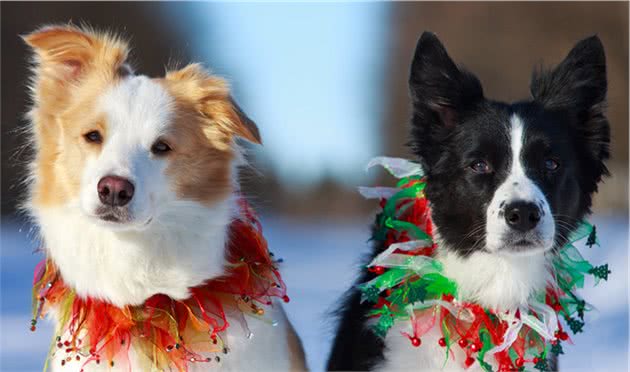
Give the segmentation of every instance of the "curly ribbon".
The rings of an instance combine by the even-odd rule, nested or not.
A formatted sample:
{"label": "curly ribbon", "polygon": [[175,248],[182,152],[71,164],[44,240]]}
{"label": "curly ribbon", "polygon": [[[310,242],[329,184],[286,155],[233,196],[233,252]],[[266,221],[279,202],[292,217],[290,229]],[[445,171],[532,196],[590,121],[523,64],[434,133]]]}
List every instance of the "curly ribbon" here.
{"label": "curly ribbon", "polygon": [[[555,334],[558,329],[558,320],[557,313],[549,306],[543,302],[532,301],[528,304],[530,309],[522,308],[520,310],[522,322],[537,332],[539,335],[548,340],[553,340],[556,338]],[[537,316],[530,315],[529,310],[533,310]]]}
{"label": "curly ribbon", "polygon": [[397,251],[408,252],[419,248],[430,247],[433,242],[426,240],[415,240],[391,244],[386,250],[374,258],[367,267],[379,266],[388,267],[401,267],[405,266],[409,269],[416,271],[420,270],[422,265],[425,260],[432,265],[440,267],[442,265],[438,261],[426,256],[411,256],[404,254],[393,254]]}
{"label": "curly ribbon", "polygon": [[520,331],[523,325],[521,319],[515,316],[515,311],[511,311],[506,314],[500,314],[499,317],[502,321],[507,323],[508,327],[503,336],[503,342],[486,351],[486,355],[493,355],[497,353],[505,350],[511,346],[517,339]]}

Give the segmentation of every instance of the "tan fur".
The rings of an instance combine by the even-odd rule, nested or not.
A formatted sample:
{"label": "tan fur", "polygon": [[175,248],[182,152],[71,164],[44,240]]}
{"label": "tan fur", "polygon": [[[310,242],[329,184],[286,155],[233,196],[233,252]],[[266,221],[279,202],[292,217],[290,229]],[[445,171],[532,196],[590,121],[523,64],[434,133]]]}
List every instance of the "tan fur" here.
{"label": "tan fur", "polygon": [[[91,151],[99,151],[101,146],[85,142],[83,135],[98,128],[106,139],[107,122],[96,113],[96,101],[101,93],[127,75],[126,59],[129,53],[127,43],[112,35],[70,26],[54,26],[41,29],[23,38],[36,52],[36,63],[33,90],[34,105],[31,111],[36,147],[35,171],[37,175],[33,190],[32,203],[41,206],[56,206],[62,204],[78,193],[86,154]],[[231,98],[228,85],[223,79],[209,74],[198,64],[192,64],[180,70],[170,72],[163,78],[156,79],[172,94],[176,102],[176,113],[172,133],[165,139],[174,150],[169,155],[169,165],[167,171],[172,177],[177,192],[180,197],[210,204],[231,192],[231,162],[235,156],[233,148],[234,136],[239,136],[255,143],[261,143],[257,127],[240,109]]]}
{"label": "tan fur", "polygon": [[92,111],[96,99],[106,86],[113,83],[118,77],[118,71],[128,55],[128,46],[116,37],[106,34],[100,34],[90,30],[82,30],[72,26],[55,26],[44,28],[28,35],[23,38],[35,51],[34,83],[32,88],[34,105],[30,113],[36,149],[35,170],[37,174],[33,188],[32,203],[41,206],[52,206],[62,204],[78,192],[84,156],[86,151],[98,151],[98,147],[85,143],[82,136],[88,131],[100,127],[105,129],[106,123]]}
{"label": "tan fur", "polygon": [[256,143],[260,143],[257,127],[240,110],[231,99],[227,82],[219,77],[210,75],[198,64],[191,64],[179,70],[167,73],[162,83],[176,100],[178,109],[175,121],[173,135],[167,138],[167,142],[173,145],[172,160],[167,170],[175,180],[177,192],[180,197],[208,203],[232,191],[230,162],[235,155],[233,142],[235,134]]}
{"label": "tan fur", "polygon": [[256,125],[243,113],[230,96],[229,87],[225,80],[209,74],[198,64],[191,64],[181,69],[167,74],[165,78],[166,84],[173,95],[184,101],[189,103],[191,109],[208,119],[207,124],[204,128],[205,135],[219,148],[224,148],[231,145],[231,136],[237,135],[259,145],[261,141]]}
{"label": "tan fur", "polygon": [[174,119],[173,131],[162,138],[172,147],[173,151],[166,155],[169,159],[169,164],[166,171],[173,182],[178,196],[183,199],[187,199],[209,204],[223,198],[233,191],[231,161],[234,157],[233,148],[224,146],[222,141],[224,137],[216,135],[207,139],[204,129],[208,124],[186,104],[179,102],[177,106],[179,110]]}

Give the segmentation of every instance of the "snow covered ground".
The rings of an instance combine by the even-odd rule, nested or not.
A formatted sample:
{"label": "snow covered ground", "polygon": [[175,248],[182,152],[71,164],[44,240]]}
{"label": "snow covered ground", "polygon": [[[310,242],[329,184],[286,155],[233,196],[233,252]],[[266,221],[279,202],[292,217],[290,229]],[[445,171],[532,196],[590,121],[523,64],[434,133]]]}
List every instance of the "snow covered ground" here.
{"label": "snow covered ground", "polygon": [[[271,248],[276,255],[285,259],[283,271],[291,299],[286,308],[305,346],[310,368],[315,371],[323,370],[329,350],[334,325],[328,313],[333,309],[338,298],[356,276],[360,255],[366,251],[369,234],[367,216],[363,221],[341,222],[331,221],[301,222],[269,215],[262,221]],[[562,371],[627,371],[628,365],[628,217],[601,217],[592,218],[598,229],[601,247],[582,248],[583,255],[597,263],[608,262],[612,272],[610,279],[591,290],[588,282],[583,294],[599,311],[588,316],[585,333],[572,337],[576,345],[565,347],[565,355],[561,359]],[[30,288],[33,268],[42,256],[32,253],[35,247],[29,241],[28,226],[21,226],[4,220],[1,227],[1,265],[0,370],[5,371],[34,371],[41,370],[52,331],[50,326],[41,321],[38,332],[32,333],[28,330],[30,321]]]}

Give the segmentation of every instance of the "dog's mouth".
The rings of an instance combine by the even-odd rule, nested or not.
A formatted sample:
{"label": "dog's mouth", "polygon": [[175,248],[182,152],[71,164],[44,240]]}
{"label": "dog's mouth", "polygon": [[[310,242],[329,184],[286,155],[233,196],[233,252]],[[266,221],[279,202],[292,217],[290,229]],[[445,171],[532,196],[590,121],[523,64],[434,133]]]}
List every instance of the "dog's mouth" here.
{"label": "dog's mouth", "polygon": [[119,229],[145,229],[152,223],[154,219],[152,215],[141,219],[131,214],[128,208],[109,208],[99,207],[91,217],[100,225],[118,230]]}
{"label": "dog's mouth", "polygon": [[119,223],[123,222],[119,217],[113,214],[107,214],[99,216],[100,219],[107,222]]}
{"label": "dog's mouth", "polygon": [[545,251],[547,249],[547,245],[540,239],[526,238],[520,237],[515,239],[506,241],[502,248],[500,249],[500,253],[521,255],[533,254]]}
{"label": "dog's mouth", "polygon": [[515,253],[523,253],[531,251],[536,249],[540,246],[536,244],[531,240],[525,239],[521,239],[514,242],[507,246],[505,247],[508,249],[512,252]]}
{"label": "dog's mouth", "polygon": [[[123,227],[132,225],[136,225],[136,221],[134,217],[130,212],[128,208],[106,208],[102,207],[97,209],[95,215],[94,215],[98,220],[100,222],[110,226]],[[153,218],[148,218],[149,223]]]}
{"label": "dog's mouth", "polygon": [[110,223],[122,224],[131,222],[133,219],[127,208],[105,208],[101,207],[96,210],[95,217],[102,221]]}

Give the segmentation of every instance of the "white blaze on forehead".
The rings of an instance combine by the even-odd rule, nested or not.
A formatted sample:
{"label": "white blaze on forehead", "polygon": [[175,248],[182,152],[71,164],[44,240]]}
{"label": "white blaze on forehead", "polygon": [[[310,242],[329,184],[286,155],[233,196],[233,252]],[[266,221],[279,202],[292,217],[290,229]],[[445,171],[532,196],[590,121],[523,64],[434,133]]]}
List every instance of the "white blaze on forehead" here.
{"label": "white blaze on forehead", "polygon": [[524,136],[523,135],[523,124],[521,120],[518,116],[514,114],[510,120],[510,138],[512,158],[511,177],[518,176],[524,176],[525,173],[522,166],[521,159],[521,154],[523,143]]}
{"label": "white blaze on forehead", "polygon": [[133,198],[126,207],[129,215],[140,224],[151,219],[156,207],[156,200],[165,200],[173,197],[164,172],[167,162],[153,157],[151,153],[152,144],[161,136],[167,132],[173,116],[174,100],[161,85],[144,76],[133,76],[122,80],[104,92],[99,102],[99,110],[104,116],[106,126],[102,148],[99,155],[87,159],[82,178],[81,206],[88,215],[94,215],[101,206],[97,190],[99,181],[106,176],[116,176],[125,178],[134,185],[135,190]]}
{"label": "white blaze on forehead", "polygon": [[541,219],[533,233],[538,235],[545,249],[551,248],[555,231],[555,226],[551,213],[550,207],[541,189],[527,176],[525,167],[523,163],[523,145],[525,141],[525,129],[522,119],[514,113],[509,122],[510,150],[511,164],[509,173],[506,179],[496,190],[487,210],[487,220],[486,229],[487,235],[486,242],[487,248],[491,251],[495,251],[504,246],[506,237],[511,233],[511,229],[507,224],[502,212],[506,206],[513,202],[519,201],[530,202],[538,206],[541,211]]}
{"label": "white blaze on forehead", "polygon": [[121,130],[127,131],[126,135],[154,139],[165,132],[172,116],[173,99],[167,91],[159,84],[144,76],[134,76],[123,80],[104,94],[101,101],[102,110],[107,116],[108,130],[112,131],[107,135],[114,135]]}
{"label": "white blaze on forehead", "polygon": [[524,127],[521,118],[514,114],[510,120],[511,165],[510,173],[502,186],[497,191],[497,195],[502,187],[505,191],[505,196],[511,201],[520,200],[534,202],[537,204],[538,199],[545,198],[538,186],[531,180],[527,177],[525,169],[522,162],[523,149],[523,145],[525,138]]}

